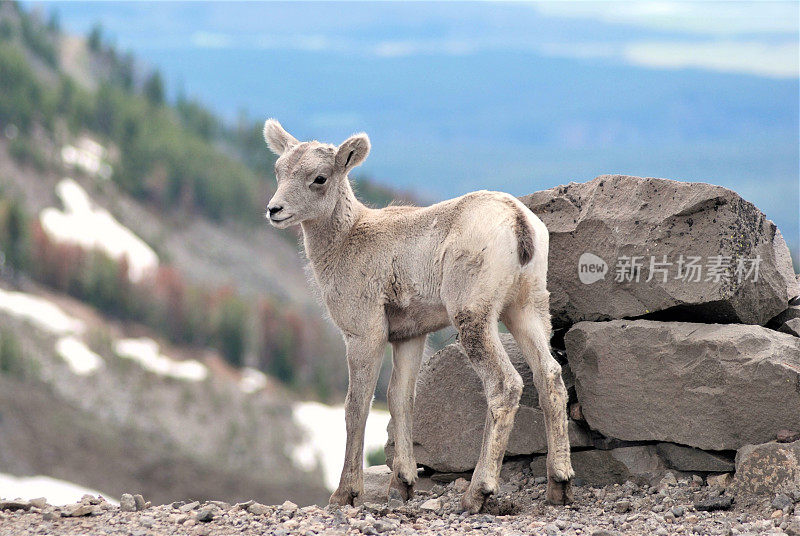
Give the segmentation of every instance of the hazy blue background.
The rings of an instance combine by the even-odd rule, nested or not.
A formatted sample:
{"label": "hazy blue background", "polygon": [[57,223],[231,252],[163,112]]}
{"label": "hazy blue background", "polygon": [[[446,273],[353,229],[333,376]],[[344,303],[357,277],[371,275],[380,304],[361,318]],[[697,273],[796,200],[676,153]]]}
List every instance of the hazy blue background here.
{"label": "hazy blue background", "polygon": [[200,99],[232,122],[243,112],[250,117],[277,117],[296,137],[338,142],[355,131],[368,131],[374,148],[362,171],[381,182],[415,190],[432,201],[483,187],[522,194],[575,180],[582,181],[604,173],[622,173],[716,183],[735,189],[776,220],[797,256],[799,200],[798,113],[798,3],[780,3],[433,3],[49,3],[40,6],[58,11],[64,30],[84,34],[98,21],[121,49],[129,49],[163,72],[172,96],[180,91]]}

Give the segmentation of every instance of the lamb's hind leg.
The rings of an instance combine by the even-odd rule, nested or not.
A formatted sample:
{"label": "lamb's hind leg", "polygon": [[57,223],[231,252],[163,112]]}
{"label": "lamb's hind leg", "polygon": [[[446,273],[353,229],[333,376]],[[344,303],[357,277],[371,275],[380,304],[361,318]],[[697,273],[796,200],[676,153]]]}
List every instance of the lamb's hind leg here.
{"label": "lamb's hind leg", "polygon": [[523,386],[521,377],[511,363],[499,339],[496,314],[466,310],[455,315],[454,323],[459,331],[461,342],[473,367],[483,382],[488,408],[481,452],[469,487],[462,498],[461,505],[466,510],[476,514],[482,508],[487,497],[497,492],[499,474],[503,458],[512,428]]}
{"label": "lamb's hind leg", "polygon": [[533,292],[522,305],[513,305],[505,312],[504,321],[520,347],[533,373],[535,383],[539,396],[539,402],[544,414],[546,435],[548,444],[547,465],[548,484],[547,489],[547,501],[553,504],[566,504],[572,501],[571,479],[575,475],[571,465],[567,413],[567,394],[561,374],[561,367],[550,353],[549,340],[550,331],[549,298],[547,291]]}
{"label": "lamb's hind leg", "polygon": [[413,451],[412,436],[412,423],[416,381],[425,344],[426,337],[424,336],[393,343],[393,367],[387,397],[394,430],[395,446],[395,454],[393,462],[393,472],[389,487],[398,490],[404,500],[408,500],[412,495],[417,478],[417,469]]}

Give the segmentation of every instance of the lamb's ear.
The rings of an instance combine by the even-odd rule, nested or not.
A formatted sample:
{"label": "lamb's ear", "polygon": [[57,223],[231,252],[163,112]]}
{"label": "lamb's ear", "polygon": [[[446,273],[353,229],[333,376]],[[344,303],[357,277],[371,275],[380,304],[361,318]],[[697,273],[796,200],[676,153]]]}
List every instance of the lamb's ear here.
{"label": "lamb's ear", "polygon": [[263,132],[265,140],[270,150],[274,153],[279,156],[291,147],[299,143],[299,141],[288,133],[277,120],[270,118],[265,123]]}
{"label": "lamb's ear", "polygon": [[343,142],[337,150],[335,161],[337,170],[344,172],[345,174],[355,167],[363,163],[370,151],[370,142],[368,136],[364,133],[360,133],[352,136]]}

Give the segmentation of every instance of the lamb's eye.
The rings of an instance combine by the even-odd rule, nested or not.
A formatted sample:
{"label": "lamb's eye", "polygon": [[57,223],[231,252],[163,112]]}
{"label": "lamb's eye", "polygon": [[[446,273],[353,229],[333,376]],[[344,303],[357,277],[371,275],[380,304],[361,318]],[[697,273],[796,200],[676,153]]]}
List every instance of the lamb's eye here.
{"label": "lamb's eye", "polygon": [[324,184],[327,180],[327,178],[323,176],[320,175],[315,178],[313,182],[315,184]]}

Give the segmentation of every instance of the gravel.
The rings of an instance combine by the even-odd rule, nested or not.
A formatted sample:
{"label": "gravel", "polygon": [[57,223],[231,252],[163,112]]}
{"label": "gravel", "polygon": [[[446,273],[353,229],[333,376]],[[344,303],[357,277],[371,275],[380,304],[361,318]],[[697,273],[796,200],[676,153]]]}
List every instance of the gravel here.
{"label": "gravel", "polygon": [[0,536],[39,534],[74,536],[86,534],[152,536],[186,534],[192,536],[224,536],[244,534],[273,534],[281,536],[348,535],[458,535],[463,534],[576,536],[702,534],[726,536],[736,534],[800,534],[800,494],[780,494],[769,497],[733,497],[723,490],[691,479],[672,480],[669,476],[665,486],[639,486],[633,482],[602,487],[574,487],[575,503],[564,508],[545,504],[545,484],[525,474],[515,474],[513,486],[501,486],[502,492],[488,501],[485,511],[474,516],[459,512],[459,501],[464,482],[458,481],[437,488],[435,493],[420,491],[407,503],[378,504],[370,503],[356,507],[302,507],[290,502],[272,506],[249,501],[233,505],[218,501],[175,503],[157,506],[141,501],[143,509],[131,511],[112,505],[100,497],[86,496],[78,503],[61,507],[52,506],[42,501],[0,500]]}

